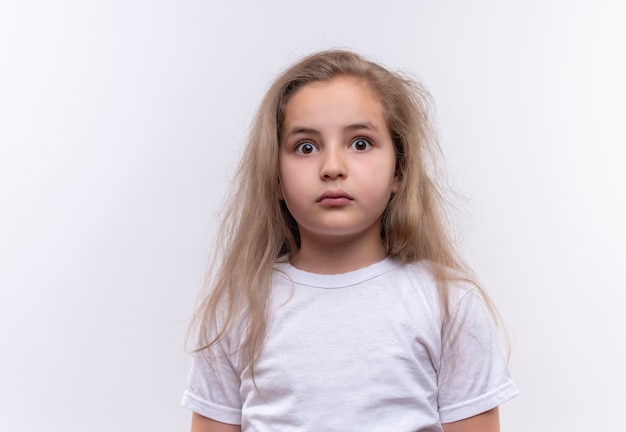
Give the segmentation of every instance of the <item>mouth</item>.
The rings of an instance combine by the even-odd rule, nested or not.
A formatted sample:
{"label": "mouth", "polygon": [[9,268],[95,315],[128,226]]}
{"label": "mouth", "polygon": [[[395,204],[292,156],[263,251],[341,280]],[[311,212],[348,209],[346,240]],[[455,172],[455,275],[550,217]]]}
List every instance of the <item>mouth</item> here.
{"label": "mouth", "polygon": [[340,190],[330,190],[332,191],[327,191],[317,198],[316,202],[325,207],[339,207],[344,206],[348,204],[353,200],[352,196]]}

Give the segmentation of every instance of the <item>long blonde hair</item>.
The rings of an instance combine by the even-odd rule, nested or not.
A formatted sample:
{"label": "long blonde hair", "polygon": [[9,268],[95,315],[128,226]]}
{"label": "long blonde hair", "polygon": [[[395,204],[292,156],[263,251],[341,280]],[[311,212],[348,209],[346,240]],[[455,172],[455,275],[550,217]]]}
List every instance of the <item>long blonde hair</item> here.
{"label": "long blonde hair", "polygon": [[[244,329],[242,338],[235,348],[243,353],[245,366],[250,366],[254,378],[254,360],[262,348],[267,328],[272,273],[276,261],[287,261],[299,248],[298,226],[284,204],[279,199],[279,181],[278,160],[280,135],[286,105],[292,95],[306,84],[330,80],[338,76],[350,76],[366,82],[379,98],[395,148],[397,173],[400,183],[383,216],[381,235],[389,256],[406,263],[424,260],[429,262],[439,288],[442,316],[442,336],[450,320],[448,301],[448,282],[454,277],[474,282],[470,270],[457,255],[445,224],[441,188],[434,169],[438,158],[439,148],[432,122],[431,99],[427,91],[413,80],[393,72],[350,51],[332,50],[309,55],[286,70],[272,84],[262,101],[251,130],[248,142],[234,180],[222,218],[215,255],[207,282],[208,291],[196,311],[192,325],[200,339],[195,351],[206,350],[228,336],[235,327]],[[475,284],[489,306],[488,300],[481,289]]]}

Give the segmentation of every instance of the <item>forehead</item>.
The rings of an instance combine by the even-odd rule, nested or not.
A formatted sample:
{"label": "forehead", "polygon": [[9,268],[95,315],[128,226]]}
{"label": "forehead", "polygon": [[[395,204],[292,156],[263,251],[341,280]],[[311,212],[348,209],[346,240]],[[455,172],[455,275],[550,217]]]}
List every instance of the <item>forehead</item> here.
{"label": "forehead", "polygon": [[286,104],[284,112],[283,131],[296,123],[300,126],[339,126],[347,122],[368,122],[375,123],[386,129],[386,122],[382,105],[379,98],[364,80],[348,76],[340,76],[328,81],[310,83],[300,88],[291,96]]}

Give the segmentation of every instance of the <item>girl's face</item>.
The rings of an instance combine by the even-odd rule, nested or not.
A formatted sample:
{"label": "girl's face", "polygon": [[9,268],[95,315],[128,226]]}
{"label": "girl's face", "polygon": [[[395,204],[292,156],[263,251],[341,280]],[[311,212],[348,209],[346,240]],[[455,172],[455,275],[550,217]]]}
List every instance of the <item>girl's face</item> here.
{"label": "girl's face", "polygon": [[390,199],[391,194],[397,192],[398,180],[395,175],[396,167],[396,155],[380,102],[365,83],[352,77],[337,77],[330,81],[308,84],[294,93],[286,105],[279,154],[279,169],[281,189],[281,197],[298,224],[302,248],[311,243],[363,240],[376,242],[376,247],[382,245],[380,230],[381,217]]}

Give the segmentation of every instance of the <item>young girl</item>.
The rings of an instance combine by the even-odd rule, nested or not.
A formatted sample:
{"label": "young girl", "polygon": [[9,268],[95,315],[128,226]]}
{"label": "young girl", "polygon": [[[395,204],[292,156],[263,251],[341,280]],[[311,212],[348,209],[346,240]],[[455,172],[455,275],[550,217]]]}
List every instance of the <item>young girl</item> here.
{"label": "young girl", "polygon": [[210,290],[196,312],[195,323],[200,341],[182,404],[193,411],[192,431],[403,431],[490,432],[499,430],[498,406],[518,393],[508,373],[506,359],[493,324],[490,302],[453,250],[442,220],[440,194],[432,174],[432,154],[437,146],[429,116],[428,93],[416,83],[348,51],[327,51],[308,56],[284,72],[269,89],[257,114],[220,232],[218,261],[209,284]]}

